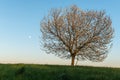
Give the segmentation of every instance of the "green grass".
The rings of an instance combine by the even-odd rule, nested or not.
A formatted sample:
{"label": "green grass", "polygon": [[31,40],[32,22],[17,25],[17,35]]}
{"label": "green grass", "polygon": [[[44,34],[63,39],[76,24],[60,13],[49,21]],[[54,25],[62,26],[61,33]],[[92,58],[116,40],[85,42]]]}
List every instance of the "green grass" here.
{"label": "green grass", "polygon": [[43,65],[27,64],[0,64],[0,80],[120,80],[120,68],[111,68],[99,67],[95,67],[79,66],[74,66],[76,67],[70,66],[66,66],[50,65]]}

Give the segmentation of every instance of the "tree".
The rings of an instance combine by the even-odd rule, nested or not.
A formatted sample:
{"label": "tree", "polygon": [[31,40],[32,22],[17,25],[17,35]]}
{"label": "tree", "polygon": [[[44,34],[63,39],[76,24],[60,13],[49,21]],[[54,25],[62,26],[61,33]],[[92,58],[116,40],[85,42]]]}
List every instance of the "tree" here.
{"label": "tree", "polygon": [[74,65],[75,59],[80,60],[84,60],[97,61],[103,61],[106,57],[113,37],[113,33],[114,31],[111,25],[112,22],[109,16],[105,15],[105,11],[98,11],[90,10],[84,11],[79,8],[75,5],[72,6],[64,9],[52,9],[48,15],[44,17],[42,21],[41,20],[41,25],[40,29],[42,33],[44,45],[45,48],[48,53],[52,53],[62,58],[71,58],[71,65],[75,66]]}

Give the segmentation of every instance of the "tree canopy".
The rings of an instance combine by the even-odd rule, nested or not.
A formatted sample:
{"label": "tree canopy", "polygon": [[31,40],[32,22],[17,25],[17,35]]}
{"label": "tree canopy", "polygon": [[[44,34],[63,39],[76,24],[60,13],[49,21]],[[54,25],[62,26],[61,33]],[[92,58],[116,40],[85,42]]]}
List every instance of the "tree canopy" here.
{"label": "tree canopy", "polygon": [[112,27],[112,22],[109,16],[105,15],[105,11],[100,11],[88,10],[84,11],[75,5],[62,9],[52,9],[47,16],[45,16],[41,22],[40,30],[41,30],[43,38],[43,43],[46,50],[46,52],[54,54],[62,58],[71,58],[71,65],[75,65],[74,64],[75,59],[82,60],[98,61],[103,61],[106,57],[112,40],[114,31]]}

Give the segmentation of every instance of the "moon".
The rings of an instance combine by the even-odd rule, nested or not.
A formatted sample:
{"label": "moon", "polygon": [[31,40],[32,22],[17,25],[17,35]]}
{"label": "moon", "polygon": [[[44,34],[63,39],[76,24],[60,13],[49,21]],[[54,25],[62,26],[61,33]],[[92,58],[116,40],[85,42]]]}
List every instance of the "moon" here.
{"label": "moon", "polygon": [[33,36],[29,35],[28,38],[31,39],[32,37]]}

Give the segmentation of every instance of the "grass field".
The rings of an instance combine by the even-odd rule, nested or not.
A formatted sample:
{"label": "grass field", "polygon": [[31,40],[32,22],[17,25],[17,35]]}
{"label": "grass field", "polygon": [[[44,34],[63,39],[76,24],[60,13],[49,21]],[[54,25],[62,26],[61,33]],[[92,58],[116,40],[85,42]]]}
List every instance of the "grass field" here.
{"label": "grass field", "polygon": [[66,66],[50,65],[44,65],[28,64],[0,64],[0,80],[120,80],[120,68],[111,68],[95,67],[79,66],[71,67],[73,66]]}

